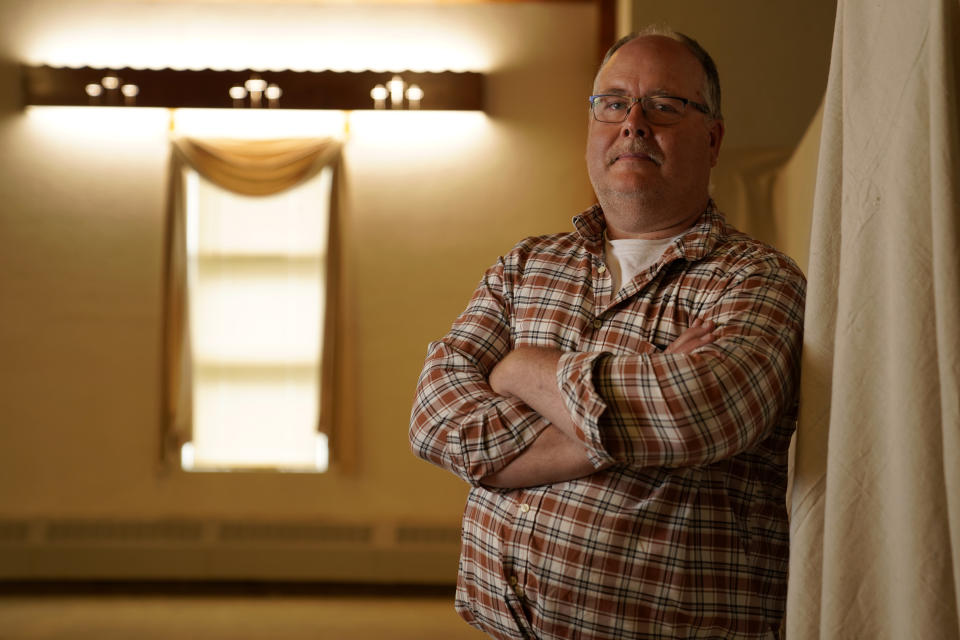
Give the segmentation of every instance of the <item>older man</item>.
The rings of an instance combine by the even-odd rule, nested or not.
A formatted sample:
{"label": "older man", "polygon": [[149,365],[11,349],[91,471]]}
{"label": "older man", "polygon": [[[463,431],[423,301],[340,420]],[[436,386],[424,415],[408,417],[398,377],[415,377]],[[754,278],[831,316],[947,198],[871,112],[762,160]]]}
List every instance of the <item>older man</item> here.
{"label": "older man", "polygon": [[724,133],[717,70],[709,55],[690,37],[666,30],[649,30],[616,43],[602,63],[591,98],[586,162],[599,204],[574,218],[575,232],[525,239],[487,271],[468,307],[445,337],[430,346],[413,410],[410,434],[414,453],[461,476],[473,485],[464,514],[456,608],[469,623],[497,638],[577,639],[638,638],[771,638],[779,627],[785,600],[788,535],[784,502],[787,448],[794,425],[805,281],[792,260],[729,227],[707,194]]}

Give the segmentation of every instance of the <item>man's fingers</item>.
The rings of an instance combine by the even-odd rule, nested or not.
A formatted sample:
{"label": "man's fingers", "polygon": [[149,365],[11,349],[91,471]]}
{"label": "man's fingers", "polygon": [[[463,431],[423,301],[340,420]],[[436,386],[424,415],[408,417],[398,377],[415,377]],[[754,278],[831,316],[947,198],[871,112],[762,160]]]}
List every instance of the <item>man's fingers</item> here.
{"label": "man's fingers", "polygon": [[716,327],[715,323],[710,320],[705,321],[698,319],[665,349],[665,353],[680,353],[685,354],[714,341],[715,337],[712,332]]}
{"label": "man's fingers", "polygon": [[687,339],[682,342],[678,341],[674,342],[665,349],[664,353],[673,354],[687,354],[700,347],[713,342],[713,337],[707,334],[698,338],[693,338]]}

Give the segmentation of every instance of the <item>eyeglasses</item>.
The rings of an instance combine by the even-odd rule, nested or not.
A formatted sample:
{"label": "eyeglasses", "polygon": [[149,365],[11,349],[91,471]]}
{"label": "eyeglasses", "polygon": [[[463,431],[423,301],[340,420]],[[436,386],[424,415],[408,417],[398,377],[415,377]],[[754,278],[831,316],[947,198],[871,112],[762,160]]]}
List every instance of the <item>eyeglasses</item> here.
{"label": "eyeglasses", "polygon": [[688,104],[705,114],[709,114],[710,110],[706,105],[684,98],[672,96],[659,96],[633,97],[622,95],[601,94],[588,96],[594,118],[599,122],[610,123],[620,123],[625,121],[634,104],[639,103],[645,117],[650,123],[664,125],[678,123],[684,116]]}

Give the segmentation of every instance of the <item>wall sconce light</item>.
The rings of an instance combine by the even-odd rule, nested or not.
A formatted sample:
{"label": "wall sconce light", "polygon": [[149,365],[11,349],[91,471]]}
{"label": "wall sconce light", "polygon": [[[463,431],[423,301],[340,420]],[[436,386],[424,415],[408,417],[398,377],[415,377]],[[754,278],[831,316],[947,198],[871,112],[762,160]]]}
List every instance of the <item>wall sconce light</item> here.
{"label": "wall sconce light", "polygon": [[388,100],[390,109],[458,110],[483,110],[484,75],[476,72],[385,72],[281,71],[257,72],[250,70],[109,69],[32,66],[22,65],[21,70],[24,105],[101,106],[122,106],[184,108],[268,108],[345,110],[386,109]]}
{"label": "wall sconce light", "polygon": [[279,100],[283,93],[279,86],[275,84],[269,84],[264,91],[264,95],[268,101],[268,107],[273,108],[277,108],[279,105]]}
{"label": "wall sconce light", "polygon": [[250,78],[245,81],[244,86],[249,95],[251,108],[259,108],[261,105],[261,96],[267,86],[267,82],[261,78],[257,74],[253,74]]}
{"label": "wall sconce light", "polygon": [[89,98],[88,104],[92,106],[119,106],[120,100],[118,96],[123,96],[123,106],[135,106],[139,89],[137,85],[129,83],[123,84],[119,76],[109,73],[100,79],[99,83],[89,83],[85,85],[84,92]]}
{"label": "wall sconce light", "polygon": [[384,109],[386,105],[386,99],[389,95],[388,89],[382,84],[377,84],[371,91],[371,96],[374,101],[374,108],[378,110],[380,109]]}
{"label": "wall sconce light", "polygon": [[139,88],[136,84],[123,84],[120,88],[121,93],[124,97],[124,106],[134,106],[136,101],[136,97],[139,93]]}
{"label": "wall sconce light", "polygon": [[[269,84],[257,74],[253,74],[242,85],[236,84],[229,88],[228,93],[234,108],[240,108],[244,107],[259,108],[264,106],[262,98],[267,98],[266,106],[270,108],[279,108],[279,99],[283,92],[277,84]],[[249,103],[244,101],[249,97]]]}
{"label": "wall sconce light", "polygon": [[393,75],[390,81],[385,84],[378,84],[372,89],[370,94],[374,101],[374,109],[386,109],[386,99],[390,97],[390,109],[419,109],[425,93],[418,84],[407,84],[400,75]]}
{"label": "wall sconce light", "polygon": [[400,75],[394,75],[391,80],[387,83],[387,87],[390,93],[391,107],[392,109],[403,108],[403,97],[405,84]]}
{"label": "wall sconce light", "polygon": [[424,92],[417,84],[411,84],[407,89],[405,93],[409,110],[410,109],[419,109],[421,101],[424,96]]}
{"label": "wall sconce light", "polygon": [[242,85],[234,85],[229,89],[228,94],[232,101],[232,106],[236,108],[245,106],[243,102],[247,95],[247,91]]}

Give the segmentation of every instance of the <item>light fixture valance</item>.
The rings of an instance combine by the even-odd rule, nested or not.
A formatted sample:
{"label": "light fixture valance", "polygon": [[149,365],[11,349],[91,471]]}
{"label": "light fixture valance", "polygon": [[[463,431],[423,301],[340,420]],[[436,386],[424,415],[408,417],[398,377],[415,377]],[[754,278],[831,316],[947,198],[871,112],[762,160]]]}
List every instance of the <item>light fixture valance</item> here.
{"label": "light fixture valance", "polygon": [[351,110],[372,109],[483,110],[483,74],[475,72],[382,72],[370,71],[348,72],[326,71],[211,70],[149,69],[33,66],[23,65],[21,71],[24,104],[55,106],[127,106],[181,108],[262,108]]}

